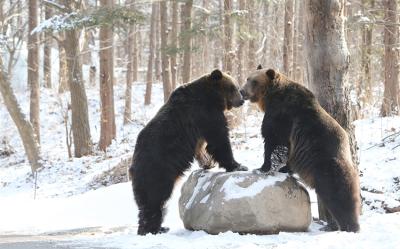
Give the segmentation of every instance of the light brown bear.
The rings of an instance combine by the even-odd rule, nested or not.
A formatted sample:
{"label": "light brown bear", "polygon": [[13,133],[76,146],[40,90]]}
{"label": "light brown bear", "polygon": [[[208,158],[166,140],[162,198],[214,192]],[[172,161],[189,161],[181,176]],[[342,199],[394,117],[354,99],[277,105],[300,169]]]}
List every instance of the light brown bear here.
{"label": "light brown bear", "polygon": [[277,146],[285,146],[289,149],[287,165],[284,170],[297,173],[306,184],[315,189],[317,194],[337,223],[339,230],[357,232],[360,228],[358,220],[361,206],[359,180],[358,173],[352,162],[348,136],[346,132],[320,105],[312,92],[305,87],[288,79],[283,75],[271,69],[262,69],[260,65],[257,70],[250,74],[247,79],[247,83],[242,87],[241,92],[244,99],[248,99],[252,102],[257,103],[260,109],[265,112],[261,130],[265,146],[265,156],[261,171],[268,172],[271,168],[271,154]]}

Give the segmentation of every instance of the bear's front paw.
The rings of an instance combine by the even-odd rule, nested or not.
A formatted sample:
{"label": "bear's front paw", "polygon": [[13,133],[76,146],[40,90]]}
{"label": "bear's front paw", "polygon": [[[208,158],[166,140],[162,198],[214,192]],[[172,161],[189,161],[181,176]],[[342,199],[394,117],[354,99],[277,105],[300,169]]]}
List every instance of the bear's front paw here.
{"label": "bear's front paw", "polygon": [[271,169],[271,164],[269,163],[264,163],[261,168],[257,169],[260,171],[264,173],[266,173],[270,171]]}
{"label": "bear's front paw", "polygon": [[293,173],[287,165],[282,167],[281,167],[278,172],[283,173],[287,173],[291,175]]}
{"label": "bear's front paw", "polygon": [[233,162],[233,167],[226,168],[227,173],[228,172],[239,171],[247,171],[248,169],[247,167],[240,164],[236,162],[234,164]]}
{"label": "bear's front paw", "polygon": [[248,171],[248,167],[238,164],[240,165],[238,166],[237,167],[232,170],[234,171]]}

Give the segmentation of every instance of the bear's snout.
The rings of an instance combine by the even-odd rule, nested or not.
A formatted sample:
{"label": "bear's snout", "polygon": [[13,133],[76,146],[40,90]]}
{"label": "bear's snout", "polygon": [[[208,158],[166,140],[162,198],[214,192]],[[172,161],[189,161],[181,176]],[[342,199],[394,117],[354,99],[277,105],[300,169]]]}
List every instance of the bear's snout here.
{"label": "bear's snout", "polygon": [[247,93],[244,89],[241,89],[240,91],[240,95],[241,94],[243,99],[242,99],[244,103],[244,100],[248,100],[249,98],[248,94]]}

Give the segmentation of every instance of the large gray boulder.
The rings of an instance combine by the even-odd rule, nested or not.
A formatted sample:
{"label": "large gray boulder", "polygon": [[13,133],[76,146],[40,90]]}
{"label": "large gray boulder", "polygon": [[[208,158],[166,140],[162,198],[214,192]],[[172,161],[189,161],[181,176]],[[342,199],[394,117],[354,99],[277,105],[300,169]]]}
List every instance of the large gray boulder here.
{"label": "large gray boulder", "polygon": [[193,230],[203,230],[211,234],[217,234],[221,232],[231,231],[240,233],[271,234],[283,231],[294,232],[307,231],[312,219],[309,196],[307,190],[292,177],[282,173],[267,174],[248,172],[233,172],[229,173],[198,170],[192,173],[182,187],[179,202],[180,215],[186,229]]}

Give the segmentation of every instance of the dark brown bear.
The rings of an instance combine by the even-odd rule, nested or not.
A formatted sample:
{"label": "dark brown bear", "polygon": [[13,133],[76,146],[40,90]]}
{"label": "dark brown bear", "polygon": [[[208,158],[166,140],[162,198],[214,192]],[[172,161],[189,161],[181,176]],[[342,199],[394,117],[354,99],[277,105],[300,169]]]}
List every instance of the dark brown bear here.
{"label": "dark brown bear", "polygon": [[315,189],[317,194],[337,223],[339,230],[356,232],[360,229],[358,220],[361,205],[358,174],[352,163],[348,136],[344,129],[321,107],[311,91],[303,86],[290,80],[271,69],[267,70],[259,66],[258,70],[251,73],[241,91],[242,97],[258,104],[259,108],[265,112],[261,130],[265,146],[265,156],[261,171],[268,172],[271,168],[271,154],[277,146],[287,146],[289,151],[286,170],[297,173],[306,184]]}
{"label": "dark brown bear", "polygon": [[248,170],[235,161],[232,153],[226,119],[224,115],[224,110],[241,106],[244,102],[237,86],[231,77],[215,69],[211,74],[206,75],[190,83],[177,88],[171,95],[169,99],[150,122],[145,126],[138,136],[132,161],[129,171],[132,181],[134,195],[139,211],[139,221],[138,234],[143,235],[149,233],[155,234],[168,231],[168,228],[161,227],[164,214],[164,207],[172,192],[175,182],[190,166],[194,158],[198,159],[200,166],[209,167],[209,159],[204,149],[225,171]]}

